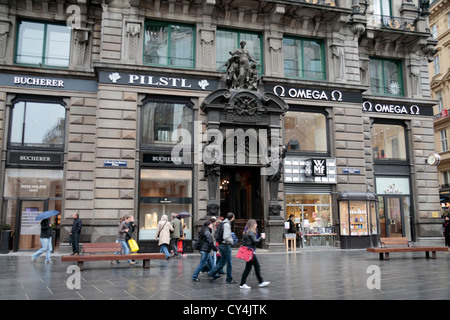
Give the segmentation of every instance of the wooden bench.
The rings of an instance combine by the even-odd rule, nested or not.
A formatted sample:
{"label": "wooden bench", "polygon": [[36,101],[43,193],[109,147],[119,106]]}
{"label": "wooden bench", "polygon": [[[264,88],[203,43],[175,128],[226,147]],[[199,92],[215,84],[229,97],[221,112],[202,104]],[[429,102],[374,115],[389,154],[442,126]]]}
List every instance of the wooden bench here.
{"label": "wooden bench", "polygon": [[82,255],[72,255],[62,256],[61,259],[62,262],[77,262],[79,269],[84,270],[84,261],[105,261],[128,260],[143,260],[143,268],[150,268],[150,259],[165,259],[165,253],[134,253],[126,255],[118,254],[114,254],[114,252],[120,252],[122,247],[120,243],[84,243],[82,246]]}
{"label": "wooden bench", "polygon": [[436,251],[448,251],[447,247],[413,246],[413,242],[408,241],[406,237],[395,237],[393,238],[380,238],[380,247],[375,247],[367,248],[367,252],[379,253],[380,257],[380,260],[389,260],[389,253],[394,252],[425,252],[426,258],[430,258],[429,253],[430,251],[432,254],[431,258],[436,259]]}

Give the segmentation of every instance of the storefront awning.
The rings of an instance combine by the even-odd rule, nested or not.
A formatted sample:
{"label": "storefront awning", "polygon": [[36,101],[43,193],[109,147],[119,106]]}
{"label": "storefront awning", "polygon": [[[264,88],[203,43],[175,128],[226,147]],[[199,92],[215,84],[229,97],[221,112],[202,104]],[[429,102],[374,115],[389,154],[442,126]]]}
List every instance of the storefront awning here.
{"label": "storefront awning", "polygon": [[377,197],[376,194],[369,192],[360,192],[346,191],[342,191],[338,193],[338,195],[337,199],[340,200],[351,200],[370,201],[376,201]]}

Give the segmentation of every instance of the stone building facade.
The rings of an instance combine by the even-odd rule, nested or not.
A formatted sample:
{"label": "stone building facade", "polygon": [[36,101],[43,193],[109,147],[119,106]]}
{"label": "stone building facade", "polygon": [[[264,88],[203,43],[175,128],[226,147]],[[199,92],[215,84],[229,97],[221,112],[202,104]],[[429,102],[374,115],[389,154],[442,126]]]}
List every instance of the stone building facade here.
{"label": "stone building facade", "polygon": [[[0,93],[2,222],[12,223],[15,234],[14,251],[36,246],[36,224],[29,222],[38,211],[55,209],[60,211],[60,243],[66,245],[74,211],[79,212],[84,224],[81,242],[106,242],[115,240],[118,220],[126,214],[134,215],[138,226],[136,236],[143,251],[156,250],[156,222],[165,214],[185,212],[187,248],[205,219],[232,211],[236,213],[235,229],[239,233],[248,218],[255,218],[268,236],[264,245],[272,249],[283,245],[284,222],[292,213],[302,245],[340,245],[347,248],[370,246],[381,236],[406,236],[415,241],[424,241],[440,237],[439,201],[436,168],[426,163],[425,158],[434,150],[432,108],[428,78],[428,56],[435,50],[427,22],[427,7],[413,2],[392,0],[388,9],[379,3],[338,0],[300,1],[154,0],[18,1],[0,3]],[[227,88],[227,62],[244,39],[258,77],[257,87]],[[223,158],[216,158],[214,171],[204,165],[208,148],[220,135]],[[281,171],[276,175],[262,173],[276,159],[268,157],[267,146],[283,150]],[[35,122],[47,128],[47,133],[36,130]],[[259,141],[255,150],[251,148],[251,141]]]}

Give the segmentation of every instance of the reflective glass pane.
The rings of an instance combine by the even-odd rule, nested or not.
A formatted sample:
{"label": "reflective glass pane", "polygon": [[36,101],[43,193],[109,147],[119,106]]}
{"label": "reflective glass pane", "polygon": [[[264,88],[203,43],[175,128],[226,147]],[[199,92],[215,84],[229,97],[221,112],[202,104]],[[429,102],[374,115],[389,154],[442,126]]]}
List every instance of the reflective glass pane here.
{"label": "reflective glass pane", "polygon": [[406,160],[406,143],[405,136],[404,127],[399,125],[379,124],[374,124],[372,128],[372,144],[373,154],[374,158],[379,159],[402,160]]}
{"label": "reflective glass pane", "polygon": [[185,67],[193,67],[194,58],[193,53],[194,36],[192,27],[187,27],[172,25],[171,40],[171,51],[170,55],[171,59],[170,65],[174,66]]}
{"label": "reflective glass pane", "polygon": [[285,130],[285,142],[288,146],[288,150],[294,151],[317,152],[327,152],[327,139],[326,118],[324,114],[308,112],[288,112],[285,116],[284,120]]}
{"label": "reflective glass pane", "polygon": [[145,43],[144,61],[145,63],[167,65],[168,63],[168,28],[165,26],[161,26],[147,25],[146,27],[144,39]]}
{"label": "reflective glass pane", "polygon": [[322,47],[320,42],[314,41],[304,40],[303,43],[304,70],[304,77],[312,79],[324,79],[323,61],[322,54]]}
{"label": "reflective glass pane", "polygon": [[52,25],[48,25],[47,29],[46,48],[45,65],[65,67],[69,66],[70,48],[70,38],[71,30],[66,26]]}
{"label": "reflective glass pane", "polygon": [[32,64],[36,65],[43,62],[42,61],[44,38],[44,34],[45,24],[30,22],[22,21],[19,26],[18,35],[18,40],[16,58],[16,63]]}

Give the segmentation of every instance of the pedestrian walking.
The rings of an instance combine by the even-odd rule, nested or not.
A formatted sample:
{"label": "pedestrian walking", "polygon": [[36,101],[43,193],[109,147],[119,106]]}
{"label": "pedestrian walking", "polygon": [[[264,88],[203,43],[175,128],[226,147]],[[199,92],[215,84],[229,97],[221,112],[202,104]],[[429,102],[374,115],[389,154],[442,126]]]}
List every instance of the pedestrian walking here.
{"label": "pedestrian walking", "polygon": [[208,274],[210,282],[220,277],[218,273],[223,267],[226,263],[227,271],[226,283],[230,284],[234,284],[238,283],[232,278],[232,255],[231,247],[234,243],[233,238],[231,234],[231,222],[235,220],[234,213],[229,212],[226,219],[224,220],[222,224],[219,224],[215,234],[215,238],[219,244],[219,251],[221,255],[221,259],[219,259],[217,263],[212,270]]}
{"label": "pedestrian walking", "polygon": [[198,277],[198,275],[205,265],[208,265],[210,271],[213,267],[213,263],[211,254],[211,250],[216,251],[218,250],[215,245],[213,241],[212,234],[213,223],[210,219],[204,223],[201,231],[199,236],[200,246],[199,251],[201,255],[200,263],[195,270],[192,277],[194,282],[199,282],[200,280]]}
{"label": "pedestrian walking", "polygon": [[158,245],[160,246],[160,252],[164,253],[167,259],[171,258],[170,257],[168,249],[168,245],[170,244],[170,231],[173,231],[173,228],[170,222],[168,222],[168,218],[167,215],[163,214],[160,221],[158,222],[157,229],[158,231],[156,235],[156,239],[159,239]]}
{"label": "pedestrian walking", "polygon": [[[123,254],[128,255],[130,251],[128,245],[125,240],[126,239],[126,235],[129,230],[127,226],[132,216],[128,215],[124,215],[126,216],[122,217],[119,223],[118,230],[118,235],[116,243],[120,243],[122,247],[122,250]],[[136,263],[128,258],[127,262],[128,261],[130,265],[134,265]],[[115,264],[114,261],[111,261],[111,264]],[[120,252],[115,252],[115,254],[120,254]],[[119,263],[119,261],[116,262]]]}
{"label": "pedestrian walking", "polygon": [[173,229],[173,230],[170,234],[170,242],[171,250],[173,251],[175,259],[180,257],[180,255],[178,251],[178,241],[181,236],[183,231],[182,226],[181,220],[177,218],[177,214],[172,212],[171,217],[171,225]]}
{"label": "pedestrian walking", "polygon": [[79,219],[79,213],[74,211],[73,215],[73,219],[74,219],[71,230],[70,235],[72,245],[72,249],[73,253],[70,255],[79,255],[79,242],[81,233],[82,225],[82,221],[80,217]]}
{"label": "pedestrian walking", "polygon": [[449,249],[450,252],[450,217],[449,215],[445,215],[444,217],[444,221],[443,232],[445,240],[445,244]]}
{"label": "pedestrian walking", "polygon": [[246,266],[242,275],[240,285],[240,289],[250,289],[251,287],[247,285],[246,281],[253,265],[255,272],[255,274],[259,282],[259,287],[264,287],[271,283],[269,281],[264,281],[261,275],[260,270],[260,265],[258,260],[255,254],[256,249],[256,245],[260,243],[265,237],[265,234],[258,238],[256,230],[257,226],[257,222],[253,219],[249,219],[246,226],[246,230],[244,234],[242,245],[249,248],[253,250],[254,252],[252,260],[246,262]]}
{"label": "pedestrian walking", "polygon": [[50,263],[52,262],[51,258],[52,246],[51,225],[50,220],[48,218],[41,220],[41,227],[40,236],[41,248],[33,254],[32,253],[31,259],[34,263],[38,257],[43,253],[46,252],[45,264],[46,263]]}

